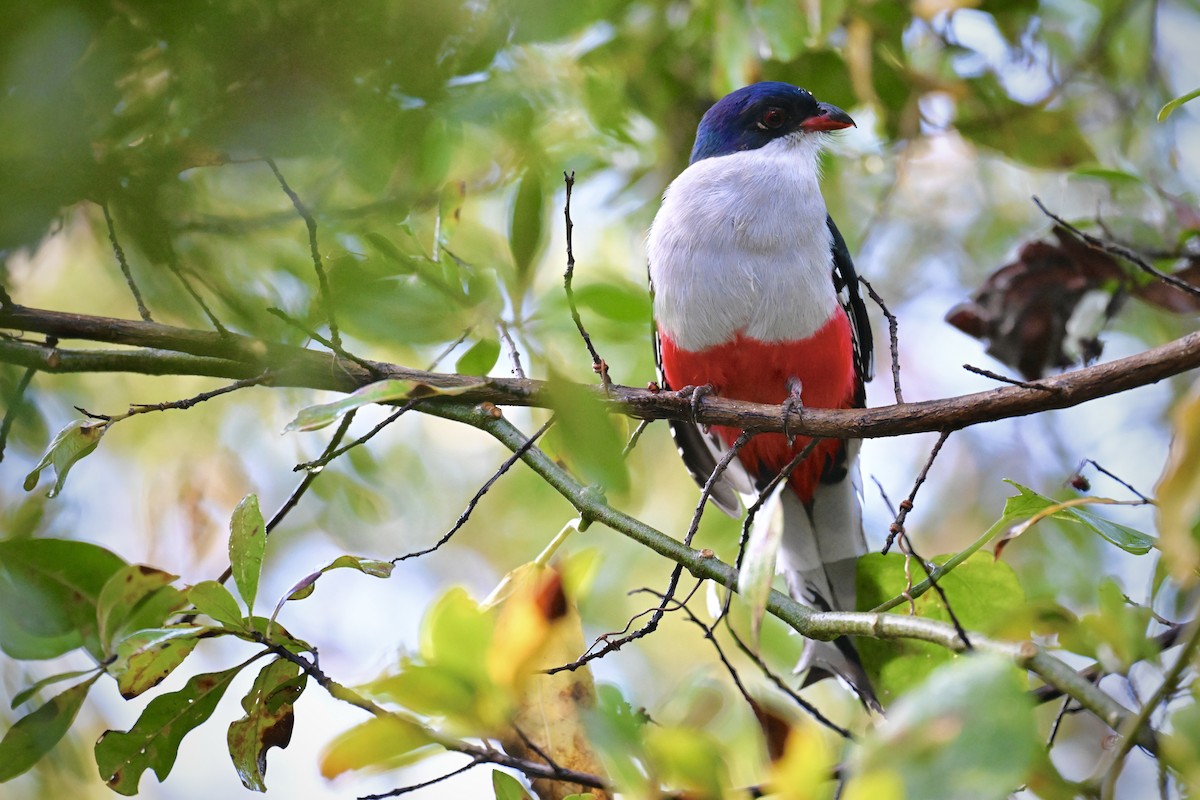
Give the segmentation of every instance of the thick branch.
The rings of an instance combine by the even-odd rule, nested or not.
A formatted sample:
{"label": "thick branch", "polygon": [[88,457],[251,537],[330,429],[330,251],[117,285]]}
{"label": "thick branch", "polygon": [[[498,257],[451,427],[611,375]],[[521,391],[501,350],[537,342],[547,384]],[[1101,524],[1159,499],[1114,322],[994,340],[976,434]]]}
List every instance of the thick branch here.
{"label": "thick branch", "polygon": [[[276,385],[349,392],[380,377],[409,379],[437,387],[459,387],[479,383],[477,378],[428,372],[386,363],[370,362],[378,371],[374,377],[363,367],[325,353],[277,343],[268,343],[244,336],[178,328],[166,325],[33,309],[13,305],[0,307],[0,327],[57,337],[151,348],[133,352],[53,350],[40,345],[10,341],[0,346],[0,361],[51,372],[125,371],[149,374],[182,374],[244,379],[271,369]],[[950,398],[865,409],[838,410],[809,408],[787,412],[786,427],[791,434],[836,438],[868,438],[957,429],[981,423],[1068,407],[1149,384],[1200,367],[1200,331],[1139,354],[1043,379],[1030,387],[1011,386]],[[642,419],[692,420],[691,399],[674,394],[612,385],[607,394],[595,388],[597,396],[615,410]],[[709,396],[702,399],[695,421],[761,431],[784,431],[784,408]],[[494,378],[454,398],[458,401],[489,402],[499,405],[546,406],[544,382],[509,378]],[[179,352],[199,359],[182,358]]]}

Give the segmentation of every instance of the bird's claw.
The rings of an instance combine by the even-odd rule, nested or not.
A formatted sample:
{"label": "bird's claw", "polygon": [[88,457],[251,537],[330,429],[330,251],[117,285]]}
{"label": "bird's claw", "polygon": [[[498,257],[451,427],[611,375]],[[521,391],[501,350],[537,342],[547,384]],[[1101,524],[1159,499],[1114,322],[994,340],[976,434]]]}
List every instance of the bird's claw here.
{"label": "bird's claw", "polygon": [[801,415],[804,409],[802,398],[802,385],[799,379],[793,377],[788,379],[787,386],[789,394],[782,404],[782,419],[783,433],[790,447],[794,443],[795,435],[790,432],[789,426],[790,417],[793,411]]}
{"label": "bird's claw", "polygon": [[710,384],[698,386],[689,386],[685,387],[678,392],[680,397],[686,397],[690,399],[691,416],[693,424],[697,422],[697,417],[700,410],[703,398],[716,393],[715,388]]}

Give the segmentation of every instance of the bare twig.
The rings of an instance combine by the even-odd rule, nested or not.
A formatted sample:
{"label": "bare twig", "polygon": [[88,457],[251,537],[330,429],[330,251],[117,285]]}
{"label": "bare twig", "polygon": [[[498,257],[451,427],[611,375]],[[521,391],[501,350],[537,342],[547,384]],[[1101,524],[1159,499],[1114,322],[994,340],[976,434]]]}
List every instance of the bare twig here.
{"label": "bare twig", "polygon": [[1016,379],[979,367],[970,364],[964,363],[961,368],[975,374],[1008,384],[1025,388],[1042,391],[1051,392],[1055,391],[1054,389],[1034,382],[1029,382]]}
{"label": "bare twig", "polygon": [[517,378],[522,379],[528,378],[521,364],[520,354],[516,344],[512,337],[509,324],[502,320],[498,320],[497,325],[501,338],[504,343],[512,364],[512,372]]}
{"label": "bare twig", "polygon": [[[287,499],[279,508],[265,526],[264,531],[264,536],[269,536],[296,506],[312,484],[324,472],[317,470],[312,470],[307,472]],[[346,414],[326,446],[323,455],[327,455],[336,449],[348,430],[358,410],[352,410]],[[218,580],[222,584],[227,583],[232,576],[232,565],[222,573]]]}
{"label": "bare twig", "polygon": [[330,338],[336,351],[341,349],[341,338],[336,319],[332,293],[318,245],[316,220],[295,191],[289,185],[273,159],[268,158],[264,160],[270,168],[281,188],[291,201],[297,213],[305,223],[308,234],[310,253],[318,280],[321,298],[330,332]]}
{"label": "bare twig", "polygon": [[1085,459],[1084,463],[1091,464],[1095,469],[1119,484],[1136,496],[1145,503],[1152,505],[1154,501],[1123,479],[1103,467],[1094,460],[1090,459]]}
{"label": "bare twig", "polygon": [[382,800],[386,798],[396,797],[411,793],[437,784],[470,770],[484,762],[480,757],[474,756],[464,765],[447,773],[429,780],[395,789],[387,792],[362,796],[358,800]]}
{"label": "bare twig", "polygon": [[591,357],[593,369],[600,377],[602,386],[607,390],[611,383],[608,372],[608,365],[599,355],[590,337],[583,324],[576,304],[572,285],[575,262],[573,251],[573,224],[570,213],[570,204],[575,175],[573,171],[569,173],[564,172],[564,179],[566,190],[564,209],[566,240],[567,262],[564,278],[564,288],[571,316],[580,334]]}
{"label": "bare twig", "polygon": [[167,243],[167,263],[168,267],[181,283],[192,298],[197,304],[217,332],[224,335],[229,333],[199,293],[192,285],[182,269],[173,243],[168,238]]}
{"label": "bare twig", "polygon": [[134,278],[125,254],[116,234],[115,225],[108,206],[107,202],[100,202],[106,224],[110,243],[126,283],[135,301],[140,316],[143,321],[151,322],[152,318]]}
{"label": "bare twig", "polygon": [[643,433],[653,420],[641,420],[623,449],[622,453],[622,457],[627,457],[637,445]]}
{"label": "bare twig", "polygon": [[0,424],[0,462],[3,459],[8,437],[17,415],[24,403],[24,396],[37,370],[31,367],[26,369],[13,391],[9,399],[8,406],[5,412],[3,420]]}
{"label": "bare twig", "polygon": [[740,651],[756,665],[764,676],[818,723],[837,733],[845,739],[854,739],[853,734],[848,730],[838,725],[829,719],[812,704],[803,698],[770,668],[761,657],[750,648],[731,626],[726,615],[725,620],[726,628]]}
{"label": "bare twig", "polygon": [[1080,238],[1087,244],[1093,248],[1125,260],[1144,272],[1182,291],[1195,296],[1200,296],[1200,288],[1172,275],[1158,270],[1139,254],[1128,247],[1096,237],[1079,229],[1048,209],[1036,195],[1033,200],[1040,210],[1051,219]]}
{"label": "bare twig", "polygon": [[899,512],[896,516],[894,521],[889,527],[889,533],[882,551],[885,555],[888,552],[896,537],[904,532],[904,525],[907,515],[911,511],[917,493],[923,484],[934,461],[951,432],[950,430],[943,430],[919,473],[907,498],[900,503]]}
{"label": "bare twig", "polygon": [[344,349],[339,339],[327,339],[317,332],[309,328],[279,308],[269,307],[267,312],[280,319],[292,327],[304,333],[310,338],[327,347],[341,358],[351,361],[371,373],[378,374],[376,366],[372,363],[353,354]]}
{"label": "bare twig", "polygon": [[131,404],[128,413],[120,418],[158,411],[173,410],[185,410],[219,396],[233,392],[241,389],[270,383],[271,374],[268,370],[256,377],[240,380],[214,390],[203,392],[189,398],[173,401],[154,404],[147,404],[135,403]]}
{"label": "bare twig", "polygon": [[475,493],[452,527],[430,547],[416,551],[391,559],[392,564],[426,555],[437,550],[445,544],[465,525],[474,509],[481,499],[490,489],[500,477],[505,474],[550,427],[556,420],[552,417],[530,437],[523,446],[515,451],[511,455]]}
{"label": "bare twig", "polygon": [[888,321],[892,377],[894,393],[897,404],[903,403],[900,375],[900,368],[898,346],[898,320],[890,311],[882,298],[866,278],[860,275],[858,280],[867,289],[868,295],[878,306]]}
{"label": "bare twig", "polygon": [[417,398],[407,402],[361,437],[330,453],[328,452],[316,459],[293,466],[293,471],[315,470],[323,467],[348,451],[365,443],[423,401],[424,398]]}

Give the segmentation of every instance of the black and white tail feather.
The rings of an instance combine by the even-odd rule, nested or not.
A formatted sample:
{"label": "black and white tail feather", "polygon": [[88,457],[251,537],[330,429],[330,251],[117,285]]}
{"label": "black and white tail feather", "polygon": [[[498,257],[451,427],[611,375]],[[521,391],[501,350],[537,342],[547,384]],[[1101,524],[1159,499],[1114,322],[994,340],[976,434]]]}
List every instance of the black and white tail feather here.
{"label": "black and white tail feather", "polygon": [[[816,488],[811,508],[806,508],[782,481],[756,518],[750,537],[767,536],[766,525],[783,525],[777,567],[784,574],[792,597],[818,611],[856,610],[856,562],[867,550],[861,515],[861,479],[856,458],[860,442],[846,441],[840,462],[829,465]],[[859,378],[856,405],[865,405],[864,383],[872,379],[874,369],[873,340],[866,305],[859,290],[858,277],[844,239],[830,217],[826,220],[832,239],[832,277],[842,306],[851,323],[855,369]],[[829,676],[839,677],[849,684],[867,707],[878,712],[882,709],[852,642],[845,636],[829,642],[809,640],[796,669],[804,687]],[[670,430],[686,467],[698,485],[705,485],[728,448],[700,425],[671,420]],[[740,517],[739,497],[750,504],[774,475],[751,476],[739,461],[733,460],[715,484],[709,500],[730,516]],[[659,338],[654,330],[655,357],[662,389],[670,389],[662,369]]]}

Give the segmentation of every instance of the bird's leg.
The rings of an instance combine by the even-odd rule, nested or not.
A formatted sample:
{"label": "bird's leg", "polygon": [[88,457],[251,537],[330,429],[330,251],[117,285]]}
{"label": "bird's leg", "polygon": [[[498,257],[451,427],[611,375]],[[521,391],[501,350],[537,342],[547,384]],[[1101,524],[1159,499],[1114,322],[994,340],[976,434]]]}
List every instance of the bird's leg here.
{"label": "bird's leg", "polygon": [[782,404],[782,416],[783,432],[787,440],[789,447],[793,444],[795,437],[789,430],[789,422],[790,416],[793,411],[799,414],[803,413],[802,390],[802,382],[794,376],[789,378],[787,382],[788,396]]}
{"label": "bird's leg", "polygon": [[679,390],[676,394],[681,398],[690,398],[691,412],[692,422],[695,423],[704,397],[717,394],[715,388],[711,383],[699,386],[687,386]]}

